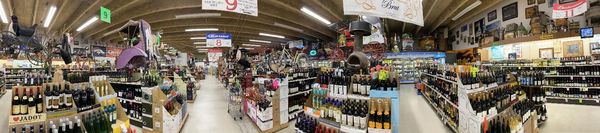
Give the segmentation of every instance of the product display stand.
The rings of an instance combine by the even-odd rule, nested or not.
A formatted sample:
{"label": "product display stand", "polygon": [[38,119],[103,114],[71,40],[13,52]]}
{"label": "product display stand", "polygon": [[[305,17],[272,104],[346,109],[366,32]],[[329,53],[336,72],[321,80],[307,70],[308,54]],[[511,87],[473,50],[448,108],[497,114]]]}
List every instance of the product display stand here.
{"label": "product display stand", "polygon": [[[153,92],[150,94],[152,97],[152,105],[151,109],[149,109],[152,113],[151,118],[153,124],[149,125],[153,128],[143,126],[144,132],[157,133],[163,133],[168,132],[175,131],[179,132],[185,123],[188,116],[187,107],[187,103],[185,102],[181,104],[174,102],[175,112],[176,113],[172,114],[163,106],[169,101],[174,100],[175,95],[169,94],[168,96],[163,93],[158,87],[154,87],[150,89]],[[146,115],[145,113],[142,115]],[[146,108],[146,106],[143,107]]]}
{"label": "product display stand", "polygon": [[[271,98],[266,98],[271,101],[271,105],[264,110],[258,109],[260,108],[256,102],[247,98],[246,99],[246,103],[247,111],[246,113],[251,120],[254,124],[256,128],[260,130],[263,133],[273,133],[278,131],[289,126],[288,121],[288,111],[287,109],[288,105],[287,92],[282,96],[283,90],[288,90],[288,82],[289,84],[287,77],[279,82],[279,88],[274,93]],[[255,84],[255,87],[264,86],[262,85],[258,85],[263,83],[264,80],[273,80],[266,78],[257,78],[258,84]]]}

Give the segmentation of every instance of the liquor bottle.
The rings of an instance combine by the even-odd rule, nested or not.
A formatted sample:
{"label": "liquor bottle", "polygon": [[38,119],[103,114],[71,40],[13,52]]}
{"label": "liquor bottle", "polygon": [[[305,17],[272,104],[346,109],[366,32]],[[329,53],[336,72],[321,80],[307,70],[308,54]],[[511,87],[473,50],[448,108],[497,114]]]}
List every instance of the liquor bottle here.
{"label": "liquor bottle", "polygon": [[20,111],[21,106],[21,102],[18,91],[18,88],[15,88],[13,91],[12,109],[12,115],[17,115],[21,114]]}
{"label": "liquor bottle", "polygon": [[20,98],[21,102],[20,103],[21,107],[20,110],[21,108],[20,113],[23,115],[27,115],[28,113],[28,97],[26,93],[26,88],[23,88],[22,95],[23,95],[21,99]]}
{"label": "liquor bottle", "polygon": [[30,88],[29,91],[30,92],[26,95],[30,95],[28,97],[28,110],[29,114],[35,114],[37,112],[36,109],[36,104],[34,100],[35,97],[33,95],[33,89]]}
{"label": "liquor bottle", "polygon": [[[35,133],[34,126],[32,125],[28,127],[30,128],[29,129],[30,133]],[[24,130],[23,132],[25,132]]]}
{"label": "liquor bottle", "polygon": [[81,119],[78,118],[78,116],[75,116],[76,123],[73,129],[73,133],[78,133],[82,132],[81,125]]}
{"label": "liquor bottle", "polygon": [[43,113],[43,103],[42,99],[43,101],[42,94],[41,87],[38,87],[37,92],[37,96],[35,100],[36,106],[36,113]]}
{"label": "liquor bottle", "polygon": [[44,101],[45,105],[47,111],[54,111],[53,108],[52,104],[53,100],[53,93],[52,93],[49,85],[46,85],[45,92],[44,90],[45,100],[44,98],[45,102]]}
{"label": "liquor bottle", "polygon": [[65,93],[63,88],[59,85],[55,86],[57,87],[57,89],[56,93],[58,93],[59,109],[61,110],[66,108],[65,102],[66,104],[65,98],[66,100],[65,95]]}
{"label": "liquor bottle", "polygon": [[67,127],[65,122],[67,122],[62,119],[60,120],[63,121],[59,123],[61,124],[60,127],[60,133],[66,133],[66,131]]}
{"label": "liquor bottle", "polygon": [[16,127],[14,127],[13,126],[12,131],[11,133],[16,133]]}
{"label": "liquor bottle", "polygon": [[45,133],[44,125],[42,124],[40,124],[39,127],[39,132],[37,133]]}
{"label": "liquor bottle", "polygon": [[26,126],[23,126],[21,129],[21,133],[26,133]]}
{"label": "liquor bottle", "polygon": [[67,117],[68,125],[68,127],[66,131],[66,133],[77,133],[74,129],[73,121],[69,120],[68,119]]}
{"label": "liquor bottle", "polygon": [[72,92],[70,88],[70,85],[69,84],[65,84],[64,91],[63,90],[64,94],[65,107],[69,109],[72,107],[73,107],[73,97]]}
{"label": "liquor bottle", "polygon": [[52,129],[51,127],[52,131],[52,133],[59,133],[59,130],[56,125],[52,125]]}

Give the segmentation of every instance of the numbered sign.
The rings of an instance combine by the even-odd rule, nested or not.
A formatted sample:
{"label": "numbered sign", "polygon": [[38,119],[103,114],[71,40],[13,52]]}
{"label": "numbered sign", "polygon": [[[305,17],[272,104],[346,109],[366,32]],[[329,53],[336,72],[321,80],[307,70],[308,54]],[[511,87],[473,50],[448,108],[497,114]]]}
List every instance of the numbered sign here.
{"label": "numbered sign", "polygon": [[258,16],[258,7],[257,0],[202,0],[202,9],[205,10],[216,10],[233,12],[250,15],[254,16]]}
{"label": "numbered sign", "polygon": [[111,12],[108,8],[102,7],[100,9],[100,20],[107,23],[111,23]]}

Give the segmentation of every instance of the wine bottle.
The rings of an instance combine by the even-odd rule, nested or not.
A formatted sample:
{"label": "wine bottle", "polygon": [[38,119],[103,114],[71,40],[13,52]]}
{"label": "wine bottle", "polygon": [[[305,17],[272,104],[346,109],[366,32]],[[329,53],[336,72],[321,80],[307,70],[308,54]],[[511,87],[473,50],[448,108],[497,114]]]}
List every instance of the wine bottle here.
{"label": "wine bottle", "polygon": [[21,115],[27,115],[28,113],[28,97],[26,93],[26,88],[23,88],[22,95],[23,95],[21,99],[19,100],[21,100],[20,104],[21,108],[20,108],[21,110],[20,111]]}
{"label": "wine bottle", "polygon": [[35,97],[33,95],[33,89],[30,88],[29,91],[30,92],[26,95],[30,95],[28,97],[28,110],[29,114],[35,114],[37,112],[36,109],[36,102],[34,100]]}
{"label": "wine bottle", "polygon": [[13,91],[12,108],[12,115],[17,115],[21,114],[20,111],[21,105],[20,101],[21,102],[18,91],[18,88],[15,88]]}
{"label": "wine bottle", "polygon": [[43,101],[42,94],[41,87],[38,87],[37,92],[37,96],[35,100],[36,106],[36,110],[37,112],[35,113],[43,113],[43,103],[42,99]]}

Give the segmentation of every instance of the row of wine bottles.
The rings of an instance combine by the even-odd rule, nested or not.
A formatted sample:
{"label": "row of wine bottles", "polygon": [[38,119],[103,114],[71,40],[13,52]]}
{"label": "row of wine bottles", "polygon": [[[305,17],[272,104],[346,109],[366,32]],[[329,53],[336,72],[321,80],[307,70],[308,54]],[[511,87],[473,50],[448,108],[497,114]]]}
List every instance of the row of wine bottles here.
{"label": "row of wine bottles", "polygon": [[101,110],[97,110],[92,112],[88,114],[84,114],[83,117],[83,121],[84,125],[86,128],[87,133],[112,133],[113,129],[112,125],[113,123],[108,117],[107,113]]}
{"label": "row of wine bottles", "polygon": [[[12,109],[12,115],[24,115],[31,114],[42,113],[44,112],[42,93],[40,88],[38,87],[31,87],[29,88],[25,87],[20,89],[18,88],[13,88],[13,97],[11,105]],[[33,90],[36,90],[35,94],[34,94]],[[20,94],[19,90],[22,90]]]}
{"label": "row of wine bottles", "polygon": [[519,98],[516,98],[524,94],[523,89],[519,86],[503,86],[496,89],[478,93],[472,94],[469,97],[470,102],[473,109],[479,116],[484,116],[488,114],[493,114],[497,112],[501,112],[505,109],[510,106],[511,102],[512,103]]}
{"label": "row of wine bottles", "polygon": [[575,98],[593,98],[595,99],[600,97],[600,89],[594,89],[574,88],[547,88],[546,95],[556,97]]}
{"label": "row of wine bottles", "polygon": [[447,82],[446,82],[442,80],[427,76],[425,76],[426,82],[427,80],[426,84],[432,87],[442,94],[450,99],[452,103],[458,103],[458,94],[457,96],[458,90],[458,85]]}
{"label": "row of wine bottles", "polygon": [[19,74],[19,75],[23,75],[23,78],[21,84],[23,86],[40,86],[48,81],[50,81],[50,75],[43,73],[40,71],[36,71],[26,72],[24,71]]}
{"label": "row of wine bottles", "polygon": [[559,58],[560,61],[562,65],[576,65],[589,64],[592,60],[591,61],[591,56],[578,56],[574,57],[565,57]]}
{"label": "row of wine bottles", "polygon": [[301,113],[297,116],[299,117],[296,119],[295,127],[302,132],[307,133],[338,133],[338,130],[335,128],[328,127],[320,123],[317,119],[307,115],[303,113]]}
{"label": "row of wine bottles", "polygon": [[316,70],[313,68],[295,68],[290,72],[291,74],[290,80],[304,79],[314,77],[317,75],[317,70]]}
{"label": "row of wine bottles", "polygon": [[[46,131],[44,124],[39,124],[37,130],[35,129],[36,125],[35,124],[31,125],[27,124],[28,125],[23,125],[20,130],[20,133],[81,133],[82,131],[81,124],[81,120],[76,116],[73,121],[69,118],[65,118],[59,119],[59,120],[55,125],[54,121],[50,121],[48,127],[47,125],[48,131]],[[17,127],[12,127],[11,132],[12,133],[17,133]]]}

